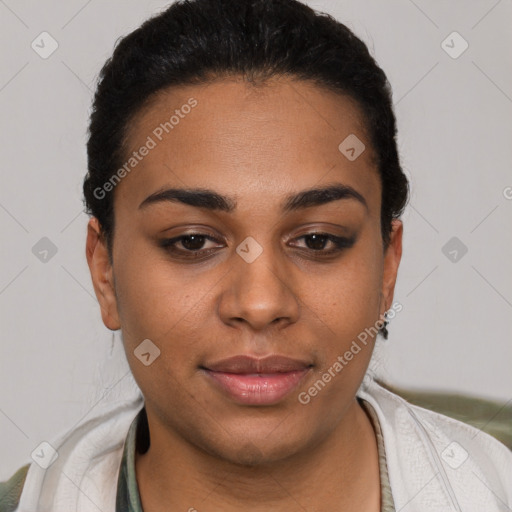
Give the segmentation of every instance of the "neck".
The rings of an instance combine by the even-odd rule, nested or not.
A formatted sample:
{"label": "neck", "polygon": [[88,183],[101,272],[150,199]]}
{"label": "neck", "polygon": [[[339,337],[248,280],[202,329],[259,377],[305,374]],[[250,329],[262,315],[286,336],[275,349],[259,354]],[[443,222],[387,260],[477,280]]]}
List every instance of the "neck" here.
{"label": "neck", "polygon": [[148,416],[152,444],[146,453],[136,455],[136,473],[142,504],[145,512],[157,512],[161,510],[186,510],[202,512],[210,510],[221,510],[228,512],[271,510],[278,512],[288,510],[319,510],[319,503],[323,510],[331,509],[378,511],[380,506],[380,486],[377,443],[371,422],[355,398],[334,430],[325,434],[324,438],[315,444],[285,459],[270,463],[242,465],[211,455],[161,427]]}

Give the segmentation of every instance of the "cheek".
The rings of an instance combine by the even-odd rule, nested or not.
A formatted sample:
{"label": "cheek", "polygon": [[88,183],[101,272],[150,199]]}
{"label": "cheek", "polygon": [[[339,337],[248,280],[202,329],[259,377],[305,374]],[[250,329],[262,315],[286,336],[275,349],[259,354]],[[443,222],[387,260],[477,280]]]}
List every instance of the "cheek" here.
{"label": "cheek", "polygon": [[[150,339],[161,350],[160,365],[165,361],[165,366],[179,374],[189,368],[191,364],[186,364],[197,352],[201,353],[201,349],[198,345],[215,321],[212,301],[222,282],[222,274],[221,269],[204,270],[195,272],[191,265],[184,269],[170,263],[164,252],[152,248],[148,250],[146,245],[142,243],[138,249],[135,242],[126,257],[118,262],[115,269],[117,302],[127,357],[132,358],[134,349],[145,339]],[[136,367],[138,362],[134,360]]]}
{"label": "cheek", "polygon": [[162,256],[153,251],[149,251],[141,243],[139,248],[135,242],[129,251],[116,261],[115,268],[116,292],[118,309],[125,342],[136,343],[139,338],[161,339],[172,329],[173,325],[191,309],[195,300],[194,292],[195,288],[184,284],[180,275],[171,269]]}
{"label": "cheek", "polygon": [[361,249],[353,252],[344,259],[320,280],[310,280],[307,295],[308,306],[315,310],[324,321],[330,326],[334,332],[341,334],[344,339],[358,329],[364,329],[369,323],[373,324],[378,318],[380,301],[382,262],[377,253]]}
{"label": "cheek", "polygon": [[[135,379],[146,398],[160,396],[162,401],[177,403],[187,400],[186,392],[182,397],[180,383],[190,377],[195,367],[194,355],[196,342],[201,339],[198,332],[203,324],[200,308],[205,306],[201,301],[206,285],[193,286],[184,282],[183,275],[170,270],[169,264],[155,259],[137,260],[134,249],[132,258],[128,258],[118,265],[116,271],[116,287],[118,306],[126,356]],[[150,364],[146,366],[144,359],[137,356],[142,354],[141,343],[148,338],[152,342],[144,352],[150,352]],[[169,397],[169,388],[173,389],[171,400]],[[154,360],[152,354],[159,354]]]}
{"label": "cheek", "polygon": [[[377,252],[360,250],[354,253],[318,287],[315,294],[311,288],[309,303],[315,306],[313,315],[319,317],[328,328],[321,331],[326,335],[318,338],[320,362],[310,387],[303,391],[310,397],[312,410],[321,414],[336,400],[354,395],[364,376],[373,352],[373,341],[377,334],[376,322],[379,318],[381,261]],[[339,414],[339,410],[332,410],[327,414],[335,416]]]}
{"label": "cheek", "polygon": [[141,278],[131,278],[118,288],[118,308],[123,331],[137,337],[150,338],[161,341],[165,340],[175,328],[181,329],[184,324],[188,323],[188,317],[194,313],[194,305],[199,299],[196,294],[171,276],[160,272],[157,266],[146,271]]}

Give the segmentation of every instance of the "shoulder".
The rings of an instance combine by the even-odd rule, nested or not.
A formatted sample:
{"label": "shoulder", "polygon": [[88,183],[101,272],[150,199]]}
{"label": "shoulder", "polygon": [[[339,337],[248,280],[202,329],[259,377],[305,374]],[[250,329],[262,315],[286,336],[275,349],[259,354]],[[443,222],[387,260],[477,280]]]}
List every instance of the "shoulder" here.
{"label": "shoulder", "polygon": [[[487,510],[498,510],[500,502],[512,505],[512,452],[504,444],[480,429],[459,420],[410,403],[400,396],[372,381],[359,390],[358,395],[367,400],[375,409],[382,427],[386,452],[392,475],[395,479],[395,487],[402,487],[404,499],[406,494],[410,497],[417,480],[427,480],[432,476],[439,480],[438,493],[446,495],[450,503],[454,503],[456,511],[464,502],[468,504],[468,510],[476,510],[476,504],[497,502],[495,508],[490,505]],[[434,487],[434,481],[429,488]]]}
{"label": "shoulder", "polygon": [[0,482],[0,512],[14,512],[18,505],[23,487],[30,464],[26,464],[26,465],[18,469],[10,479],[4,482]]}
{"label": "shoulder", "polygon": [[[473,406],[474,410],[485,401],[464,396],[456,397],[458,400],[451,400],[452,409],[446,407],[441,411],[436,408],[440,404],[429,403],[429,405],[414,403],[407,397],[400,396],[394,392],[379,386],[378,392],[379,399],[392,402],[395,408],[402,408],[415,419],[420,421],[422,425],[428,429],[431,438],[435,441],[444,441],[447,436],[451,439],[457,438],[466,440],[470,446],[479,446],[487,452],[512,460],[512,452],[505,442],[488,433],[490,422],[496,424],[495,417],[497,413],[489,407],[483,414],[476,411],[472,414],[465,413],[461,414],[461,403],[466,409]],[[497,405],[501,411],[505,407]],[[446,400],[446,404],[450,404],[450,401]]]}
{"label": "shoulder", "polygon": [[376,382],[374,382],[361,393],[363,397],[369,395],[379,404],[382,413],[393,423],[401,423],[398,418],[407,417],[411,419],[410,424],[425,431],[431,441],[442,448],[447,440],[456,440],[465,442],[468,446],[474,448],[478,452],[482,452],[482,458],[486,455],[497,459],[500,463],[504,462],[507,467],[512,470],[512,451],[503,443],[494,437],[483,431],[484,424],[490,422],[492,418],[481,419],[482,428],[477,428],[461,420],[421,406],[413,404],[401,396],[381,386]]}

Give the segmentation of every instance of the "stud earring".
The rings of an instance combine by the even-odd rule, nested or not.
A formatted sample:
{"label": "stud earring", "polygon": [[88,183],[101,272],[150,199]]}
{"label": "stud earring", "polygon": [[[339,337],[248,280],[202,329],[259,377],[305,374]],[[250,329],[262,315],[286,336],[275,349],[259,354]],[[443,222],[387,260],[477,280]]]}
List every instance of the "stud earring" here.
{"label": "stud earring", "polygon": [[387,341],[389,333],[387,329],[387,324],[388,326],[389,322],[387,319],[388,317],[387,310],[384,314],[384,320],[383,324],[379,330],[379,332]]}

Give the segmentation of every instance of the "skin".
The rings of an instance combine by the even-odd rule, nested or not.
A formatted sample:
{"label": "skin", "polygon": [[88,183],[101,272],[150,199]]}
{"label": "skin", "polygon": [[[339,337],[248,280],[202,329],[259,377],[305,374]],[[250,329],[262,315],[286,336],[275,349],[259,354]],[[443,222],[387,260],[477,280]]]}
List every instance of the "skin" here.
{"label": "skin", "polygon": [[[381,510],[377,444],[371,422],[355,397],[368,365],[374,345],[374,338],[305,406],[298,401],[298,392],[307,391],[350,346],[353,340],[391,307],[402,247],[402,222],[394,220],[390,246],[384,251],[380,228],[381,187],[372,152],[359,109],[353,101],[309,83],[281,77],[256,86],[234,77],[215,80],[206,85],[175,88],[159,93],[131,125],[127,147],[135,151],[170,114],[193,97],[199,104],[115,187],[115,230],[111,265],[97,218],[90,219],[87,235],[87,258],[105,326],[122,330],[128,362],[145,399],[151,442],[149,451],[136,457],[136,473],[144,511],[193,510],[204,511]],[[239,405],[214,387],[199,369],[200,365],[239,354],[262,356],[277,354],[312,361],[313,367],[297,389],[279,403],[269,406]],[[236,208],[230,213],[166,201],[139,208],[141,201],[162,188],[208,188],[236,200]],[[304,190],[332,184],[349,185],[364,197],[367,207],[352,197],[286,213],[280,209],[286,197]],[[194,246],[211,253],[202,259],[181,257],[160,246],[158,241],[197,232],[217,238]],[[330,256],[318,255],[335,247],[329,240],[316,247],[306,235],[313,232],[356,237],[354,245]],[[365,143],[367,149],[352,163],[337,148],[350,133]],[[162,352],[152,364],[145,367],[133,352],[143,339],[150,339]],[[249,264],[234,250],[249,235],[264,249],[256,260]],[[184,254],[190,246],[178,241],[174,246]]]}

